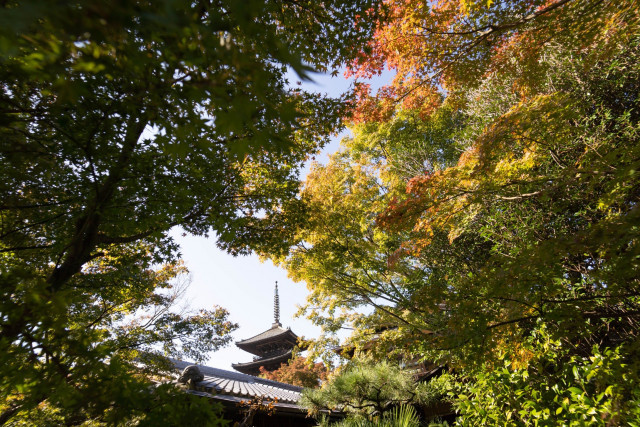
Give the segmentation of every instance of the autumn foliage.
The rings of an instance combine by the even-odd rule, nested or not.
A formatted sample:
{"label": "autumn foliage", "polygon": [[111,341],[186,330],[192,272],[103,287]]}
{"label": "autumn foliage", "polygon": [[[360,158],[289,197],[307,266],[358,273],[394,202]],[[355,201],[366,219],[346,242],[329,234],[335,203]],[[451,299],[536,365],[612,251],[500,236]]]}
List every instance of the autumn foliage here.
{"label": "autumn foliage", "polygon": [[547,53],[550,45],[571,45],[578,51],[590,51],[594,58],[607,56],[633,29],[633,22],[638,19],[636,6],[633,1],[561,0],[514,1],[440,0],[429,3],[415,0],[386,0],[382,6],[387,18],[379,22],[373,39],[366,50],[356,57],[345,75],[366,79],[378,75],[386,68],[395,72],[394,80],[375,93],[371,93],[368,83],[359,82],[354,113],[354,121],[377,121],[390,118],[397,108],[417,110],[424,115],[433,111],[440,104],[443,88],[454,101],[467,88],[477,86],[479,82],[495,73],[514,73],[513,89],[521,96],[529,96],[544,74],[542,59]]}
{"label": "autumn foliage", "polygon": [[[636,419],[640,385],[637,362],[640,348],[640,229],[640,174],[640,16],[637,2],[586,0],[492,1],[446,0],[431,2],[388,0],[372,41],[351,64],[348,74],[360,79],[351,115],[353,136],[344,140],[342,149],[325,165],[314,165],[301,195],[310,212],[307,225],[297,230],[297,245],[281,261],[293,278],[306,281],[312,292],[304,312],[328,333],[346,326],[354,328],[350,343],[383,360],[391,351],[449,365],[460,375],[457,389],[450,391],[466,425],[552,422],[619,424]],[[388,67],[396,76],[376,93],[371,92],[368,80]],[[622,383],[618,378],[625,368],[629,374]],[[534,390],[553,389],[542,395]]]}
{"label": "autumn foliage", "polygon": [[320,383],[326,379],[327,375],[327,370],[325,365],[321,362],[314,363],[310,364],[304,357],[294,357],[287,364],[283,363],[279,369],[272,371],[266,371],[262,366],[260,369],[260,376],[264,378],[302,387],[311,388],[315,388],[319,387]]}

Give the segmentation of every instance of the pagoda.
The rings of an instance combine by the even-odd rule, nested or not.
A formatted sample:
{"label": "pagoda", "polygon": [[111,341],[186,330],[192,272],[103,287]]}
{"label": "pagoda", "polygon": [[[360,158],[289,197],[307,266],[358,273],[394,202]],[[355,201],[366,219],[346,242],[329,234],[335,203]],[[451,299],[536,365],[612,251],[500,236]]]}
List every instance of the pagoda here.
{"label": "pagoda", "polygon": [[236,346],[243,350],[255,355],[253,361],[249,362],[232,364],[232,367],[239,372],[256,376],[260,374],[260,366],[269,372],[280,368],[281,364],[288,362],[292,355],[292,350],[296,346],[298,338],[289,328],[283,328],[280,322],[278,286],[276,281],[275,289],[274,304],[274,322],[271,328],[253,337],[236,342]]}

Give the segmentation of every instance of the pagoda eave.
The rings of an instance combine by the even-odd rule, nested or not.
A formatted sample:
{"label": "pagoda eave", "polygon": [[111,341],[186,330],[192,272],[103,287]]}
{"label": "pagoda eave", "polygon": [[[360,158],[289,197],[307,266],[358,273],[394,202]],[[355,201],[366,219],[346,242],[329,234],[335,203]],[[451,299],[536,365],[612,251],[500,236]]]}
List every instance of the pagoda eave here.
{"label": "pagoda eave", "polygon": [[245,374],[254,375],[258,375],[260,372],[260,367],[264,367],[268,372],[279,368],[283,363],[287,363],[291,359],[292,351],[286,351],[288,352],[268,358],[260,359],[250,362],[232,364],[233,369]]}
{"label": "pagoda eave", "polygon": [[241,349],[258,356],[263,356],[266,351],[260,347],[270,344],[281,343],[283,346],[292,348],[297,345],[298,336],[289,329],[284,329],[280,327],[272,327],[272,328],[256,336],[246,340],[236,342],[236,346]]}

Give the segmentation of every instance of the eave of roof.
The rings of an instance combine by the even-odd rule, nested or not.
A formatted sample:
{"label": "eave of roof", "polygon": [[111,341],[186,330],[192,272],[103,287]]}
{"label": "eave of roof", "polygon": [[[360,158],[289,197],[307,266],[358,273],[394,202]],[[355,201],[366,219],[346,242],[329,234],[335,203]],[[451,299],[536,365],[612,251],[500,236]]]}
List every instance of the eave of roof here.
{"label": "eave of roof", "polygon": [[246,351],[252,352],[251,350],[257,345],[266,342],[273,341],[277,339],[288,339],[288,341],[297,342],[298,336],[289,329],[285,329],[275,323],[271,328],[253,337],[244,340],[236,341],[236,346]]}
{"label": "eave of roof", "polygon": [[292,351],[290,350],[285,353],[268,358],[262,358],[254,361],[248,362],[231,364],[234,369],[245,367],[257,367],[277,362],[281,361],[286,363],[290,359],[292,355]]}
{"label": "eave of roof", "polygon": [[[246,398],[231,395],[217,394],[195,391],[191,390],[187,390],[187,393],[196,395],[204,397],[214,398],[216,400],[224,402],[228,402],[236,405],[241,402],[246,400]],[[308,414],[306,410],[293,403],[283,403],[279,401],[277,402],[272,402],[272,405],[278,409],[291,412],[299,412],[304,415]]]}

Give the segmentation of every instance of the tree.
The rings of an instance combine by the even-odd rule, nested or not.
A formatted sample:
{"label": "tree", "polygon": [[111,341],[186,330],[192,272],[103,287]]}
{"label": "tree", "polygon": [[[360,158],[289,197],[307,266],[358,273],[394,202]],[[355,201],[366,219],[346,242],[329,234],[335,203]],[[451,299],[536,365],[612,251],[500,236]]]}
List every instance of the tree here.
{"label": "tree", "polygon": [[310,365],[304,357],[294,357],[286,363],[282,363],[281,367],[273,371],[266,371],[264,367],[260,367],[260,376],[264,378],[298,386],[308,388],[318,388],[322,381],[326,380],[327,372],[326,366],[321,362],[314,363]]}
{"label": "tree", "polygon": [[[516,16],[507,4],[460,7],[443,1],[430,11],[416,11],[425,21],[417,21],[413,10],[401,9],[381,26],[402,28],[394,19],[409,19],[413,28],[430,26],[435,19],[446,23],[447,10],[462,19],[485,20],[488,29],[502,27],[504,41],[482,38],[495,47],[507,42],[514,52],[535,47],[536,65],[515,55],[513,68],[493,69],[501,63],[486,50],[486,60],[473,55],[450,67],[483,66],[484,77],[472,82],[462,79],[442,80],[450,92],[428,112],[401,105],[385,118],[372,113],[370,123],[358,125],[355,140],[321,174],[309,176],[306,189],[316,219],[299,231],[299,244],[283,262],[294,278],[307,280],[312,289],[311,306],[325,309],[329,316],[309,311],[318,322],[334,329],[351,320],[360,332],[387,331],[381,335],[407,344],[425,357],[433,348],[449,351],[446,358],[476,360],[475,351],[490,352],[501,343],[513,343],[537,318],[553,322],[566,340],[578,339],[588,353],[593,343],[617,345],[620,341],[602,336],[615,318],[619,340],[636,337],[637,278],[635,274],[635,200],[637,196],[636,151],[637,40],[609,28],[610,23],[623,18],[623,27],[634,25],[626,6],[616,12],[606,2],[597,9],[610,20],[594,18],[596,11],[570,2],[556,2],[547,8],[536,4],[531,18],[511,27],[494,19],[504,12]],[[544,32],[549,13],[561,20],[594,19],[584,24],[591,29],[567,40],[561,35],[546,44],[537,39],[525,44],[514,31]],[[381,58],[390,65],[400,55],[418,76],[420,66],[432,71],[440,53],[414,52],[410,44],[384,56],[362,54],[358,59],[376,68]],[[399,173],[398,164],[408,166],[419,139],[426,147],[423,171],[412,178]],[[414,132],[448,116],[455,120],[447,132]],[[371,315],[351,314],[348,310],[364,305],[376,307]],[[332,323],[333,312],[344,308],[349,314]],[[341,224],[324,218],[334,210],[334,218],[349,218]],[[424,43],[435,43],[441,36],[424,36]],[[363,151],[378,155],[362,161]],[[330,200],[330,205],[322,209],[320,200]],[[415,126],[406,117],[426,123]],[[450,38],[459,43],[458,30]],[[436,350],[429,357],[444,357]],[[516,8],[530,7],[514,1]],[[386,130],[397,125],[397,134]],[[405,138],[413,131],[419,138]]]}
{"label": "tree", "polygon": [[262,412],[271,417],[275,412],[275,403],[277,403],[277,398],[272,401],[267,401],[265,397],[262,396],[258,397],[257,396],[247,401],[242,400],[237,404],[241,409],[240,411],[244,414],[241,422],[235,422],[233,427],[249,427],[253,426],[253,420],[256,414]]}
{"label": "tree", "polygon": [[[139,251],[126,248],[123,254],[111,253],[88,264],[78,281],[88,286],[66,292],[54,301],[37,300],[38,294],[31,288],[15,296],[29,302],[32,309],[43,313],[40,324],[22,332],[30,345],[12,345],[2,357],[4,378],[0,406],[3,411],[3,422],[10,421],[14,425],[41,425],[80,424],[87,421],[117,423],[127,420],[150,425],[163,417],[176,418],[175,424],[180,424],[182,405],[194,404],[202,413],[192,415],[213,425],[220,417],[209,404],[192,403],[189,397],[175,397],[176,389],[168,385],[153,387],[152,379],[166,380],[173,367],[165,356],[203,360],[209,352],[225,346],[231,339],[230,333],[238,327],[227,319],[228,313],[220,307],[191,313],[179,304],[188,284],[187,270],[181,264],[168,264],[153,270],[151,256],[139,257]],[[2,313],[11,317],[13,306],[12,301],[3,301],[0,306]],[[129,286],[88,287],[97,282],[125,283]],[[170,404],[171,398],[176,398],[176,407]],[[16,368],[20,371],[12,373],[6,368]]]}
{"label": "tree", "polygon": [[[275,201],[295,194],[296,185],[291,182],[301,161],[326,138],[320,133],[335,126],[338,102],[285,88],[284,74],[288,65],[304,76],[309,67],[301,65],[303,60],[315,67],[339,59],[340,46],[315,42],[315,38],[330,37],[338,30],[356,36],[364,31],[347,23],[353,7],[338,11],[330,7],[308,10],[294,3],[260,3],[239,9],[233,4],[174,2],[112,5],[106,9],[89,1],[71,5],[29,7],[9,4],[5,8],[3,86],[3,179],[4,209],[7,213],[3,252],[21,254],[27,250],[55,261],[47,279],[53,291],[60,288],[105,245],[143,240],[160,240],[160,234],[178,223],[189,232],[202,234],[215,229],[222,245],[242,252],[248,232],[268,234]],[[287,26],[294,14],[296,26],[308,19],[309,30],[302,37]],[[262,210],[269,212],[266,219],[254,213]],[[131,218],[124,228],[119,218]],[[67,188],[75,188],[74,194],[63,194]]]}
{"label": "tree", "polygon": [[[357,346],[369,346],[373,335],[382,341],[368,350],[386,358],[389,352],[405,352],[410,342],[419,343],[433,334],[435,317],[444,299],[446,269],[457,269],[481,255],[470,253],[471,240],[460,239],[452,248],[445,233],[437,233],[438,243],[424,249],[435,256],[426,264],[403,246],[406,241],[422,237],[409,229],[386,230],[376,223],[378,216],[404,196],[406,181],[415,173],[435,173],[455,164],[459,153],[452,139],[459,125],[459,117],[454,111],[444,108],[427,120],[411,112],[403,112],[392,120],[381,124],[364,123],[354,127],[355,137],[343,141],[343,150],[332,157],[327,165],[314,165],[302,193],[302,201],[307,204],[309,215],[306,224],[297,230],[297,245],[291,248],[288,256],[278,259],[293,279],[307,281],[311,292],[303,312],[325,329],[324,339],[312,343],[312,350],[328,350],[332,354],[332,333],[345,326],[356,329],[350,339]],[[373,306],[373,312],[360,308]],[[426,280],[431,284],[430,289],[425,287]],[[434,271],[436,265],[443,270]]]}
{"label": "tree", "polygon": [[369,84],[361,83],[355,110],[355,121],[380,121],[390,117],[398,107],[428,114],[438,107],[443,87],[452,101],[463,101],[467,89],[476,87],[483,78],[495,73],[514,77],[514,91],[526,96],[531,95],[543,80],[545,64],[538,62],[548,54],[549,46],[569,46],[578,50],[589,50],[594,57],[605,58],[621,44],[625,44],[635,25],[637,9],[633,1],[565,0],[504,1],[444,0],[428,4],[418,1],[389,0],[385,4],[385,19],[380,20],[374,37],[352,64],[348,74],[367,79],[378,74],[386,67],[397,72],[393,81],[379,90],[377,94],[371,94]]}
{"label": "tree", "polygon": [[[153,411],[137,411],[132,395],[148,399],[146,383],[133,380],[130,363],[123,367],[103,332],[80,326],[102,322],[99,306],[117,307],[131,291],[146,294],[154,266],[175,264],[179,252],[167,231],[176,226],[196,235],[215,233],[219,245],[234,254],[247,253],[250,244],[275,249],[288,240],[282,226],[299,217],[296,174],[307,155],[320,147],[340,120],[341,102],[287,87],[286,71],[292,69],[305,79],[311,69],[330,69],[351,58],[349,52],[370,33],[369,21],[352,22],[355,15],[369,9],[369,1],[308,3],[293,1],[118,1],[105,4],[83,0],[72,2],[3,2],[0,11],[0,209],[1,373],[4,400],[0,420],[4,424],[19,412],[54,403],[64,410],[71,425],[88,418],[98,419],[113,410],[123,420],[129,411],[149,420]],[[163,330],[199,331],[201,340],[214,339],[215,324],[225,332],[223,311],[216,311],[187,319],[163,316]],[[192,358],[209,349],[193,342],[182,349]],[[171,348],[171,335],[156,330],[149,340],[163,340]],[[352,45],[336,42],[337,34],[346,36]]]}
{"label": "tree", "polygon": [[[405,247],[415,254],[431,245],[431,236],[443,231],[453,245],[457,239],[477,239],[476,250],[485,257],[469,271],[448,271],[445,318],[451,333],[440,332],[438,347],[450,348],[462,342],[488,350],[507,338],[517,340],[521,328],[528,330],[536,319],[553,322],[559,335],[570,341],[582,343],[584,351],[590,352],[592,344],[616,345],[637,335],[636,311],[638,291],[633,256],[637,232],[629,221],[635,221],[634,200],[637,196],[634,153],[637,147],[636,119],[632,113],[635,103],[625,94],[637,92],[636,42],[629,47],[624,47],[607,61],[586,64],[576,60],[572,64],[560,53],[550,57],[547,91],[514,105],[503,104],[503,113],[495,118],[483,121],[485,99],[468,103],[471,120],[464,133],[474,141],[455,166],[439,172],[414,178],[409,184],[407,199],[388,210],[380,219],[391,226],[408,225],[424,239],[405,241]],[[491,76],[478,90],[506,92],[509,79],[500,81]],[[612,320],[619,332],[611,334]]]}
{"label": "tree", "polygon": [[[533,372],[540,354],[522,350],[541,325],[563,347],[557,374],[564,378],[572,362],[581,369],[604,354],[616,354],[614,364],[630,366],[637,359],[640,293],[638,271],[639,124],[638,105],[640,82],[637,8],[632,2],[560,1],[544,2],[488,2],[445,1],[432,3],[388,2],[389,13],[380,24],[369,50],[362,51],[352,70],[365,78],[387,66],[398,71],[393,83],[373,97],[364,89],[354,104],[355,137],[333,161],[309,177],[305,189],[313,219],[297,230],[298,245],[280,261],[296,279],[305,280],[312,291],[308,314],[329,331],[345,326],[355,327],[354,344],[363,346],[375,335],[380,358],[391,348],[428,360],[447,362],[473,384],[479,365],[492,383],[476,389],[473,410],[481,411],[482,392],[500,390],[499,400],[508,402],[509,381],[520,378],[521,373],[493,374],[504,353]],[[446,132],[415,132],[416,139],[406,138],[416,129],[438,129],[432,125],[445,116],[453,118]],[[614,397],[597,410],[603,419],[617,419]],[[611,375],[596,387],[597,395],[616,383]],[[634,396],[638,386],[632,381],[628,392]],[[415,162],[411,153],[425,153]],[[421,172],[414,165],[426,165]]]}
{"label": "tree", "polygon": [[414,379],[410,373],[386,362],[382,362],[373,364],[368,361],[359,361],[343,368],[331,375],[321,389],[305,389],[301,403],[313,414],[317,415],[319,410],[331,410],[360,415],[370,419],[384,414],[402,405],[426,403],[438,398],[440,394],[435,384],[425,383],[416,384]]}

